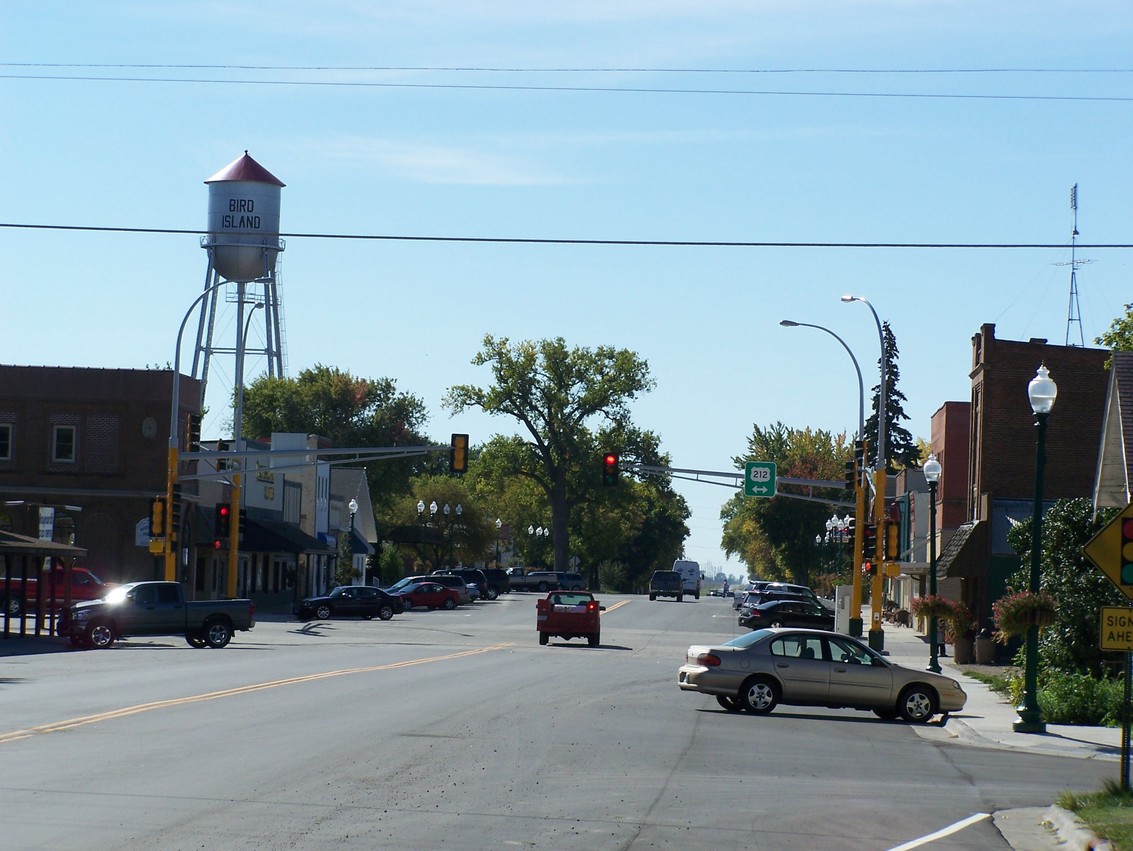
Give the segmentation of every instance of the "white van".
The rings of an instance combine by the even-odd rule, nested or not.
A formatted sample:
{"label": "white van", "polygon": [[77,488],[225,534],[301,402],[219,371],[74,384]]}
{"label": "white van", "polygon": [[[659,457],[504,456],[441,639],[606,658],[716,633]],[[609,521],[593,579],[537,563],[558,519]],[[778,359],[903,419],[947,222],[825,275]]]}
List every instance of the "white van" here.
{"label": "white van", "polygon": [[685,595],[691,594],[698,600],[700,596],[701,582],[701,573],[698,561],[678,560],[674,561],[672,569],[681,575],[683,584],[683,591]]}

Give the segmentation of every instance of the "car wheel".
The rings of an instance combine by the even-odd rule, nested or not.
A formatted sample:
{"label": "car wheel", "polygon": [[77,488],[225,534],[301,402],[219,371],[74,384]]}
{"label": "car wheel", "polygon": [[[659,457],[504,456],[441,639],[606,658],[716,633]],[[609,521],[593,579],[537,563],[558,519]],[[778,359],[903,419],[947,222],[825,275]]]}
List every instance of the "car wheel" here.
{"label": "car wheel", "polygon": [[739,699],[744,709],[751,713],[761,715],[770,713],[775,707],[779,700],[778,686],[770,679],[766,677],[754,677],[747,679],[740,690]]}
{"label": "car wheel", "polygon": [[898,702],[898,711],[905,720],[911,723],[925,723],[935,714],[937,710],[935,693],[929,688],[922,685],[910,685],[902,692]]}
{"label": "car wheel", "polygon": [[544,582],[540,582],[537,586],[537,590],[541,593],[546,593],[549,589],[548,583]]}
{"label": "car wheel", "polygon": [[402,598],[403,608],[406,612],[413,608],[413,601],[409,598]]}
{"label": "car wheel", "polygon": [[498,590],[494,588],[489,588],[486,593],[487,600],[492,601],[496,600],[498,598],[499,594]]}
{"label": "car wheel", "polygon": [[86,643],[91,647],[97,649],[104,649],[108,647],[113,643],[115,636],[112,628],[108,623],[101,621],[95,621],[87,627],[85,638]]}
{"label": "car wheel", "polygon": [[897,717],[897,713],[896,709],[890,708],[883,709],[874,709],[874,714],[878,717],[884,720],[893,720]]}
{"label": "car wheel", "polygon": [[199,649],[206,647],[206,643],[200,632],[194,631],[190,631],[185,634],[186,641],[192,648]]}
{"label": "car wheel", "polygon": [[588,636],[588,643],[590,647],[596,647],[600,645],[600,633],[594,633]]}
{"label": "car wheel", "polygon": [[318,606],[315,610],[315,616],[319,619],[323,620],[331,618],[332,610],[328,605],[323,604]]}
{"label": "car wheel", "polygon": [[380,620],[387,621],[393,617],[394,613],[394,609],[392,605],[388,604],[383,604],[378,611],[378,616]]}
{"label": "car wheel", "polygon": [[23,613],[23,601],[16,597],[10,597],[5,600],[7,612],[11,617],[20,617]]}
{"label": "car wheel", "polygon": [[656,599],[656,595],[654,594],[650,594],[649,596],[649,600],[651,601],[655,601]]}
{"label": "car wheel", "polygon": [[232,638],[232,630],[226,621],[219,620],[213,620],[205,624],[204,639],[208,646],[215,649],[225,648]]}
{"label": "car wheel", "polygon": [[683,601],[683,594],[678,594],[676,599],[678,603],[684,602]]}
{"label": "car wheel", "polygon": [[549,638],[548,634],[540,631],[539,636],[539,645],[547,645]]}
{"label": "car wheel", "polygon": [[740,712],[743,708],[738,697],[727,695],[716,695],[716,700],[721,707],[730,712]]}
{"label": "car wheel", "polygon": [[447,610],[453,610],[456,606],[456,602],[451,598],[446,598],[443,604],[443,608]]}

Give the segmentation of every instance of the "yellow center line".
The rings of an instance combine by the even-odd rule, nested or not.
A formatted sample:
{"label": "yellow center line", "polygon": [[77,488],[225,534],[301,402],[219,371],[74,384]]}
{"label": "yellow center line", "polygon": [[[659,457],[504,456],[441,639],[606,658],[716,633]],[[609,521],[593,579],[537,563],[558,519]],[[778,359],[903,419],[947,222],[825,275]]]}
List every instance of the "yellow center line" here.
{"label": "yellow center line", "polygon": [[622,600],[606,608],[606,614],[607,614],[617,609],[628,604],[631,600]]}
{"label": "yellow center line", "polygon": [[0,745],[34,736],[63,731],[86,725],[120,718],[159,709],[213,700],[346,675],[384,671],[461,658],[504,649],[513,645],[506,643],[443,655],[373,666],[337,670],[259,683],[191,696],[147,703],[15,731],[0,735]]}

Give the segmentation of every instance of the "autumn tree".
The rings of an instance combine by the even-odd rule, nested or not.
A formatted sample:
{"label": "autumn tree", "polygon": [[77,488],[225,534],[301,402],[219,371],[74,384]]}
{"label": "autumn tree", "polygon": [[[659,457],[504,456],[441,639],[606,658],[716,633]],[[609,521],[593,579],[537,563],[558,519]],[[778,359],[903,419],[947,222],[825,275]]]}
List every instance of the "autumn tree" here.
{"label": "autumn tree", "polygon": [[555,570],[567,570],[571,511],[591,495],[600,479],[601,452],[617,448],[625,464],[638,458],[632,446],[611,442],[624,439],[635,433],[627,405],[653,386],[647,363],[632,352],[604,346],[595,349],[569,348],[562,338],[512,344],[508,339],[485,335],[480,352],[471,361],[476,366],[490,365],[494,383],[486,388],[469,385],[454,385],[445,396],[445,405],[455,413],[471,408],[515,419],[526,435],[505,441],[506,463],[510,473],[533,481],[545,495],[550,514]]}
{"label": "autumn tree", "polygon": [[[781,484],[774,498],[745,498],[741,492],[726,503],[720,513],[725,526],[721,544],[726,554],[737,556],[746,563],[755,575],[809,585],[811,572],[819,567],[822,554],[814,541],[836,507],[823,497],[840,498],[836,491],[809,488],[807,492],[798,487]],[[777,464],[777,476],[815,481],[840,481],[844,476],[844,465],[852,450],[844,433],[835,435],[827,431],[789,428],[780,422],[765,429],[755,424],[746,455],[733,458],[737,468],[743,470],[748,460],[771,461]]]}

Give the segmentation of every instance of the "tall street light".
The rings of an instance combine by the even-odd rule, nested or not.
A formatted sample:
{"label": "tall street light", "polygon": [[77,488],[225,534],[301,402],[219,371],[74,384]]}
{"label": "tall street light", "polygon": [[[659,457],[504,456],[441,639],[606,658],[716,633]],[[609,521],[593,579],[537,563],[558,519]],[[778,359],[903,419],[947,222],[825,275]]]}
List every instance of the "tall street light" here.
{"label": "tall street light", "polygon": [[417,511],[421,528],[420,537],[420,556],[422,568],[424,570],[425,562],[425,552],[424,548],[426,521],[424,513],[426,506],[422,499],[417,502]]}
{"label": "tall street light", "polygon": [[[1053,407],[1057,394],[1057,387],[1045,366],[1041,364],[1028,386],[1028,398],[1035,417],[1036,435],[1036,453],[1035,486],[1032,517],[1031,556],[1029,579],[1029,592],[1038,593],[1040,589],[1040,568],[1043,491],[1043,478],[1045,463],[1045,441],[1048,416]],[[1018,716],[1013,723],[1013,731],[1025,733],[1044,733],[1046,728],[1037,699],[1038,636],[1038,626],[1031,623],[1027,632],[1025,648],[1025,667],[1023,703],[1017,707]]]}
{"label": "tall street light", "polygon": [[[451,569],[453,558],[453,545],[452,522],[450,518],[450,506],[446,503],[443,508],[443,512],[446,520],[446,528],[448,540],[448,565]],[[462,508],[461,504],[457,504],[455,508],[455,515],[458,520],[462,513]]]}
{"label": "tall street light", "polygon": [[[886,385],[887,379],[884,332],[878,315],[872,304],[862,296],[845,295],[840,298],[845,303],[857,301],[868,306],[876,322],[880,346],[880,376],[878,410],[877,460],[874,477],[874,508],[873,515],[879,531],[884,528],[887,464],[885,439],[887,423]],[[883,588],[883,570],[879,557],[871,585],[871,625],[867,642],[871,648],[880,651],[884,648],[884,633],[881,620]],[[880,556],[883,537],[879,535],[877,556]]]}
{"label": "tall street light", "polygon": [[[348,508],[350,513],[350,545],[349,549],[353,567],[354,553],[354,544],[355,518],[359,505],[357,500],[352,498],[348,504]],[[365,586],[365,571],[364,566],[360,572],[361,576],[360,584]]]}
{"label": "tall street light", "polygon": [[[929,545],[929,597],[935,597],[937,593],[936,538],[937,487],[942,471],[941,465],[934,454],[930,454],[923,466],[923,473],[928,484],[930,504]],[[941,674],[941,667],[938,660],[938,625],[936,617],[930,617],[928,625],[928,641],[930,649],[930,662],[927,670]]]}
{"label": "tall street light", "polygon": [[[863,627],[861,614],[862,596],[862,580],[860,566],[862,543],[862,530],[866,524],[864,474],[864,469],[856,473],[855,490],[855,519],[854,543],[851,558],[852,580],[848,632],[852,637],[862,637]],[[864,382],[858,362],[853,352],[843,339],[829,328],[811,323],[804,323],[784,319],[779,324],[784,327],[806,327],[818,329],[831,335],[842,345],[853,363],[859,387],[858,441],[864,441]]]}
{"label": "tall street light", "polygon": [[499,568],[500,554],[500,538],[502,523],[502,519],[497,518],[495,522],[496,532],[496,546],[495,565],[497,569]]}

